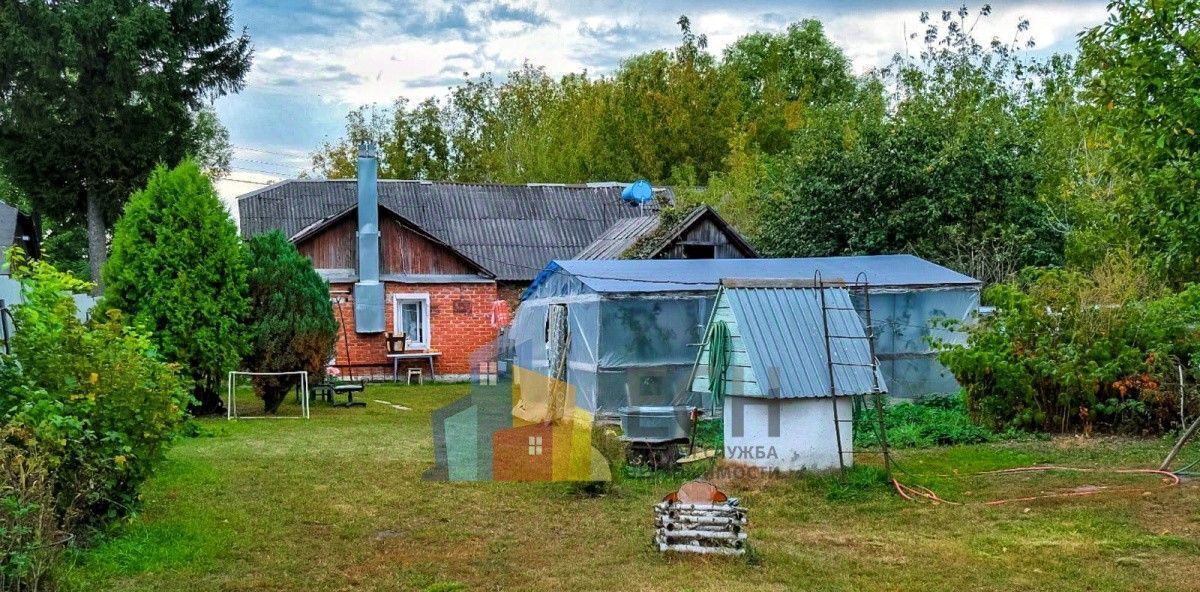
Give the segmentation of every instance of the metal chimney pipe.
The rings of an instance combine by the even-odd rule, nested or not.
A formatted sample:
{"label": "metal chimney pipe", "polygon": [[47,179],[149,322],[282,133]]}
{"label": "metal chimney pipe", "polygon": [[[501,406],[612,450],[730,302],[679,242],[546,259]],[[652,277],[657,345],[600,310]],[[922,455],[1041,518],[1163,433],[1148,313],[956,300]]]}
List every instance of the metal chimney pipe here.
{"label": "metal chimney pipe", "polygon": [[357,161],[358,223],[358,278],[360,283],[379,281],[379,227],[376,147],[370,144],[365,144],[360,147]]}
{"label": "metal chimney pipe", "polygon": [[358,280],[354,287],[355,313],[355,330],[361,333],[375,333],[384,331],[384,286],[379,282],[380,272],[380,241],[376,146],[365,142],[360,148],[357,161],[358,221],[357,239],[358,253]]}

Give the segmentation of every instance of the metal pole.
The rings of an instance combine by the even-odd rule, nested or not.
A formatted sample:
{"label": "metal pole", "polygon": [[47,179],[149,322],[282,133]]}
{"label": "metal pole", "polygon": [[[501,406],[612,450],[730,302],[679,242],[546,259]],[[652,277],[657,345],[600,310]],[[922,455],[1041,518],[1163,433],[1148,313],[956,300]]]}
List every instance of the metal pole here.
{"label": "metal pole", "polygon": [[888,479],[891,480],[890,457],[890,451],[887,439],[885,416],[883,404],[883,396],[879,386],[878,363],[876,357],[874,345],[874,331],[869,292],[869,283],[865,277],[862,284],[863,290],[866,326],[869,354],[872,366],[873,397],[876,412],[885,473]]}

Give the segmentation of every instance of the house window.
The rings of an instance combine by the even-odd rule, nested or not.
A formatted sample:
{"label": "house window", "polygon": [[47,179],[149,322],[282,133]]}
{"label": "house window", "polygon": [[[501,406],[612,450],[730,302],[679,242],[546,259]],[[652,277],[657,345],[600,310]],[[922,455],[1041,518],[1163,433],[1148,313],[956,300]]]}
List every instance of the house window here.
{"label": "house window", "polygon": [[404,334],[406,339],[406,347],[412,349],[429,349],[431,334],[429,294],[394,294],[394,300],[394,332]]}
{"label": "house window", "polygon": [[716,246],[709,244],[685,244],[683,247],[683,254],[685,259],[716,259]]}
{"label": "house window", "polygon": [[542,436],[529,436],[528,441],[528,452],[529,456],[541,456],[543,453],[543,441]]}

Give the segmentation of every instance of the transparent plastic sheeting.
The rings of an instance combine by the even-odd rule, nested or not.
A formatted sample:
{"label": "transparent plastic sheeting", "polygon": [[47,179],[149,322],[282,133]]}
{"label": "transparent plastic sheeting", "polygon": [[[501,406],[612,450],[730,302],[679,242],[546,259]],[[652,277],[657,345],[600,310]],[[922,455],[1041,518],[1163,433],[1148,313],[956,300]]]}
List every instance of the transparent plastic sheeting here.
{"label": "transparent plastic sheeting", "polygon": [[[566,274],[555,274],[518,308],[510,333],[515,365],[543,374],[550,374],[546,343],[546,317],[548,304],[566,303],[570,336],[567,380],[575,389],[577,407],[588,412],[610,415],[625,405],[708,405],[708,393],[690,393],[687,382],[715,299],[715,293],[678,292],[600,295]],[[959,386],[937,360],[927,338],[932,337],[954,343],[963,343],[965,335],[936,325],[943,318],[968,321],[980,302],[977,288],[961,288],[871,292],[870,301],[876,337],[876,353],[891,396],[909,397],[922,394],[955,392]],[[862,295],[855,295],[855,306],[863,309]]]}
{"label": "transparent plastic sheeting", "polygon": [[[909,397],[933,393],[952,393],[960,389],[952,375],[937,359],[931,340],[941,341],[952,344],[965,344],[966,333],[943,326],[946,319],[967,323],[971,321],[973,313],[979,308],[979,290],[974,288],[945,288],[908,291],[888,290],[870,293],[871,317],[875,335],[875,352],[890,395],[894,397]],[[860,311],[866,310],[862,294],[851,294],[855,305]]]}

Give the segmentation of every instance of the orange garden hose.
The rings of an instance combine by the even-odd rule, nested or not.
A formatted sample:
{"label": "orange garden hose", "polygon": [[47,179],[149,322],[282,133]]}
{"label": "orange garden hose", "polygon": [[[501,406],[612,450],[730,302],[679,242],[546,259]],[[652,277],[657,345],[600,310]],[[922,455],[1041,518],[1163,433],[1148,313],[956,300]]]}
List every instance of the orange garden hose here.
{"label": "orange garden hose", "polygon": [[[1067,471],[1101,473],[1158,475],[1164,477],[1164,481],[1169,481],[1163,487],[1175,487],[1181,482],[1179,476],[1169,471],[1150,469],[1096,469],[1045,465],[1039,466],[1021,467],[976,473],[976,475],[1002,475],[1049,471]],[[984,502],[985,505],[994,506],[1009,503],[1061,497],[1079,497],[1101,493],[1145,490],[1139,487],[1124,487],[1120,488],[1098,487],[1087,491],[1068,491],[1032,496],[1000,499]],[[961,503],[942,499],[931,489],[918,485],[907,485],[894,478],[890,481],[898,494],[905,500],[915,502],[924,499],[936,504],[961,505]]]}

